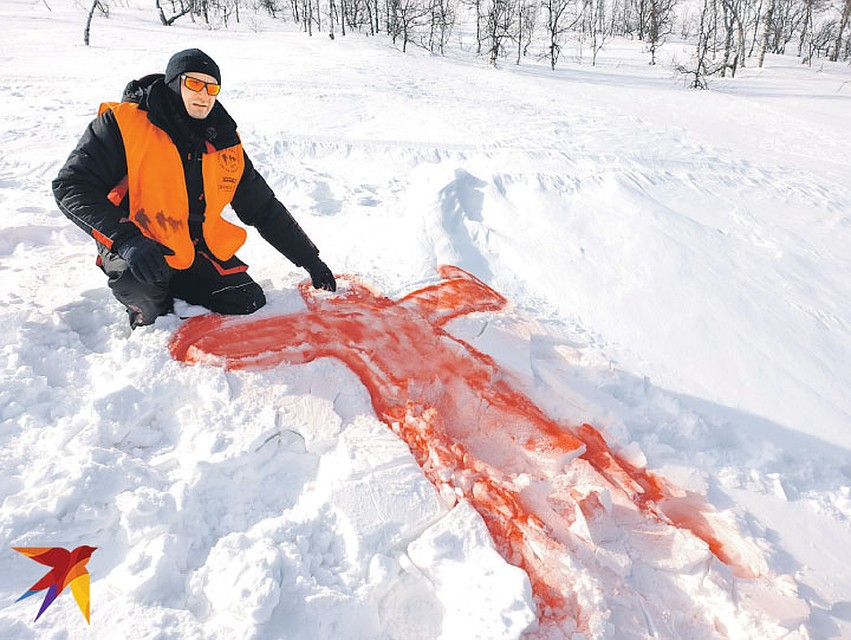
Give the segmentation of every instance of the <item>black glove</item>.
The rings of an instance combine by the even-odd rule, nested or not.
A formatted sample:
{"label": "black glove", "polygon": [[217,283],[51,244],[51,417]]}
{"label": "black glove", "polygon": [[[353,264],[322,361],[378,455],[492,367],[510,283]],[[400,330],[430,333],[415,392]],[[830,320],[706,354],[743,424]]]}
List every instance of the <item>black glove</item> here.
{"label": "black glove", "polygon": [[314,289],[321,289],[332,292],[336,291],[336,281],[333,274],[329,268],[322,260],[317,257],[314,262],[308,263],[305,267],[311,278]]}
{"label": "black glove", "polygon": [[159,243],[140,234],[119,245],[116,251],[127,263],[132,275],[140,282],[146,284],[153,284],[168,281],[170,269],[163,255],[173,255],[174,252]]}

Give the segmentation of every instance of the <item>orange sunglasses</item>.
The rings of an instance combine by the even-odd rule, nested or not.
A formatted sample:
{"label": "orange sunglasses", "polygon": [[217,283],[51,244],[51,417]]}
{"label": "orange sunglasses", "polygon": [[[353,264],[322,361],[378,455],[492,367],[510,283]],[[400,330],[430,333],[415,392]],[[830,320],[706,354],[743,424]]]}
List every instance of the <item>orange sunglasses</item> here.
{"label": "orange sunglasses", "polygon": [[217,96],[221,90],[221,85],[219,84],[202,81],[202,80],[185,75],[182,75],[183,83],[186,88],[194,92],[200,92],[205,88],[209,96]]}

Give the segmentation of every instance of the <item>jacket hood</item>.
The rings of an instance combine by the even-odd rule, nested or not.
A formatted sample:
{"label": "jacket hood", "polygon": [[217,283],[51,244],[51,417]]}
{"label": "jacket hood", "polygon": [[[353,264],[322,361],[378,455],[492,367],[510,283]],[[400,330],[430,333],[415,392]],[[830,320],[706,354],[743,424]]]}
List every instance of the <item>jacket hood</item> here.
{"label": "jacket hood", "polygon": [[122,95],[122,102],[132,102],[139,105],[140,109],[147,111],[149,120],[168,134],[179,148],[187,148],[194,149],[201,141],[209,141],[217,150],[236,145],[240,142],[237,132],[237,125],[217,98],[209,115],[203,120],[192,119],[187,113],[180,97],[168,88],[164,81],[164,74],[156,73],[147,75],[137,80],[131,80],[126,86]]}

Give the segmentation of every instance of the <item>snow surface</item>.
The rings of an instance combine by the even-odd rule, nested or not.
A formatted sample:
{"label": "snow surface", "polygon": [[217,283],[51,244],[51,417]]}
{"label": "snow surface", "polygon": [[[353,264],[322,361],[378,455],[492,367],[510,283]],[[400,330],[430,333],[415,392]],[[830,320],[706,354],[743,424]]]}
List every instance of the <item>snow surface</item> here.
{"label": "snow surface", "polygon": [[[93,26],[91,48],[81,46],[85,10],[68,3],[0,0],[0,301],[0,541],[0,638],[508,639],[534,629],[535,611],[526,575],[500,558],[480,517],[468,505],[446,506],[400,440],[375,417],[366,391],[352,372],[334,359],[252,373],[182,365],[171,360],[166,344],[181,322],[172,316],[131,334],[95,263],[92,242],[58,212],[48,186],[102,100],[117,100],[126,81],[163,68],[172,51],[199,45],[222,66],[225,102],[256,165],[314,240],[335,272],[356,274],[393,299],[436,279],[437,264],[455,264],[476,275],[514,303],[510,310],[455,320],[449,331],[497,359],[544,411],[567,424],[594,423],[622,453],[705,497],[763,550],[770,573],[763,581],[735,579],[689,539],[667,550],[634,541],[617,555],[617,571],[577,575],[577,593],[607,621],[594,632],[600,638],[851,638],[851,199],[851,71],[847,65],[800,66],[794,58],[775,57],[706,93],[686,90],[665,66],[649,67],[638,43],[612,42],[592,67],[568,60],[557,72],[531,63],[494,69],[466,53],[438,59],[416,50],[404,55],[381,39],[308,37],[283,24],[209,32],[187,22],[163,29],[153,11],[116,6]],[[70,595],[64,593],[36,624],[34,599],[14,602],[44,571],[10,547],[83,545],[98,547],[90,562],[92,623],[89,629]],[[302,309],[296,286],[305,276],[253,233],[241,253],[270,298],[264,315]],[[599,545],[602,557],[620,543],[615,536]],[[684,48],[669,44],[665,57],[683,57]]]}

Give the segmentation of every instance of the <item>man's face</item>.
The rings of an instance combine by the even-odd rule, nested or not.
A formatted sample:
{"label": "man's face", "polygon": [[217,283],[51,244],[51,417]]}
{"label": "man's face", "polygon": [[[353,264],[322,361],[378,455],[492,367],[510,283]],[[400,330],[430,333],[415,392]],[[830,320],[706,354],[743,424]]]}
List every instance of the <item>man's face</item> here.
{"label": "man's face", "polygon": [[186,111],[192,118],[201,120],[206,118],[209,114],[217,98],[209,94],[206,86],[202,87],[200,91],[194,91],[189,89],[186,85],[186,77],[208,83],[217,84],[216,79],[210,75],[199,72],[188,72],[181,75],[181,95]]}

